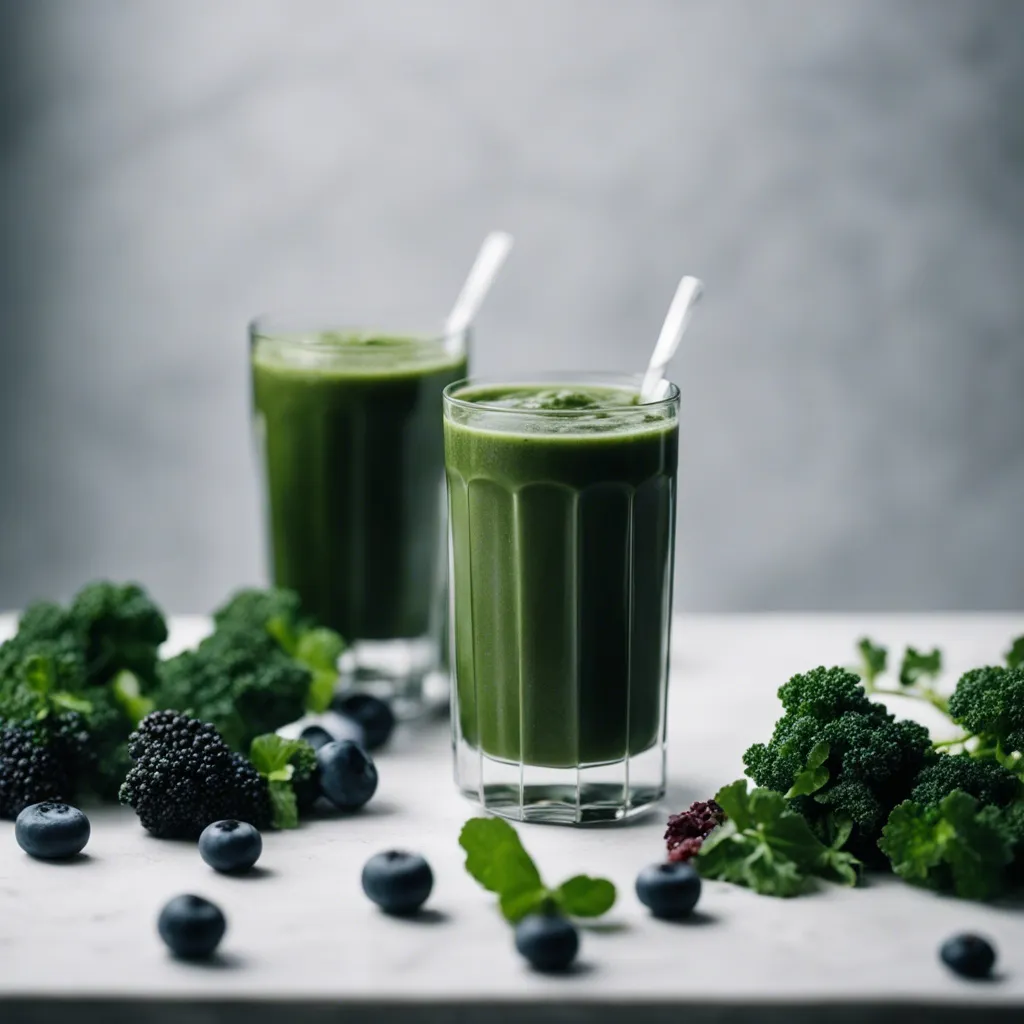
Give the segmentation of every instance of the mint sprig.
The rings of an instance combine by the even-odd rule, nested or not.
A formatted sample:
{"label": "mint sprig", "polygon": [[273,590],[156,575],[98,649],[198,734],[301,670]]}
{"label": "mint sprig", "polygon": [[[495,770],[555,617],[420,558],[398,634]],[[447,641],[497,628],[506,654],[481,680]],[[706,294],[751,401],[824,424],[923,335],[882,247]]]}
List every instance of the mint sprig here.
{"label": "mint sprig", "polygon": [[299,823],[298,804],[294,788],[295,782],[309,777],[315,765],[316,757],[314,749],[302,739],[287,740],[275,734],[265,734],[255,738],[251,744],[249,757],[252,764],[266,781],[272,808],[272,822],[275,828],[284,829],[297,828]]}
{"label": "mint sprig", "polygon": [[615,886],[609,880],[582,875],[574,876],[553,889],[546,886],[535,863],[525,849],[515,829],[506,820],[495,818],[473,818],[466,822],[460,834],[459,843],[466,852],[466,870],[481,886],[497,895],[502,915],[511,923],[516,923],[528,914],[556,910],[573,917],[588,918],[601,916],[613,906],[616,898]]}

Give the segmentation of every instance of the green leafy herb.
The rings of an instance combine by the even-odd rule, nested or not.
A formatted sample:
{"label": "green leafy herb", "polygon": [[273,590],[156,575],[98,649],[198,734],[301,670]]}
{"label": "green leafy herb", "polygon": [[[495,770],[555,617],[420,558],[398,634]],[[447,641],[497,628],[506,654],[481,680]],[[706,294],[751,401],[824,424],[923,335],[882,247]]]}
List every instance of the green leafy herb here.
{"label": "green leafy herb", "polygon": [[942,672],[942,655],[940,650],[936,648],[929,652],[921,652],[908,645],[905,651],[899,671],[899,682],[902,687],[911,687],[919,684],[924,680],[933,680]]}
{"label": "green leafy herb", "polygon": [[908,800],[894,808],[878,845],[890,860],[897,875],[910,882],[936,889],[951,889],[962,898],[984,900],[999,894],[1004,884],[1003,871],[1013,858],[1014,835],[1001,810],[992,805],[980,807],[976,799],[957,789],[936,805],[926,806]]}
{"label": "green leafy herb", "polygon": [[114,678],[112,684],[112,690],[116,702],[124,712],[134,727],[155,707],[152,699],[142,694],[139,679],[132,671],[122,670]]}
{"label": "green leafy herb", "polygon": [[829,781],[830,773],[826,763],[830,753],[830,744],[824,741],[818,741],[809,752],[805,769],[795,779],[786,795],[787,799],[815,793]]}
{"label": "green leafy herb", "polygon": [[316,758],[314,748],[302,739],[288,740],[274,734],[266,734],[254,738],[250,748],[250,760],[259,773],[266,779],[273,812],[273,823],[276,828],[286,829],[298,827],[299,822],[298,805],[294,787],[295,782],[309,778],[315,768]]}
{"label": "green leafy herb", "polygon": [[314,713],[322,713],[330,704],[338,679],[338,661],[345,648],[345,644],[340,635],[332,630],[324,628],[314,628],[301,635],[295,647],[294,658],[307,666],[312,674],[312,679],[307,698],[307,709]]}
{"label": "green leafy herb", "polygon": [[706,839],[698,855],[698,867],[703,876],[743,885],[765,895],[792,897],[806,890],[812,877],[817,876],[850,885],[856,884],[860,863],[850,853],[823,844],[814,834],[803,817],[788,807],[785,798],[775,791],[759,788],[748,791],[746,780],[739,780],[720,790],[715,798],[727,816],[727,820]]}
{"label": "green leafy herb", "polygon": [[502,913],[512,924],[531,913],[555,908],[574,917],[596,917],[605,913],[616,901],[616,889],[609,880],[582,875],[574,876],[553,890],[543,883],[538,868],[523,846],[516,830],[506,820],[495,818],[473,818],[466,822],[460,834],[459,843],[465,851],[467,872],[484,888],[498,895]]}
{"label": "green leafy herb", "polygon": [[857,648],[861,658],[857,671],[864,683],[866,688],[870,691],[877,677],[885,673],[887,666],[888,653],[886,648],[875,644],[868,638],[864,637],[858,641]]}

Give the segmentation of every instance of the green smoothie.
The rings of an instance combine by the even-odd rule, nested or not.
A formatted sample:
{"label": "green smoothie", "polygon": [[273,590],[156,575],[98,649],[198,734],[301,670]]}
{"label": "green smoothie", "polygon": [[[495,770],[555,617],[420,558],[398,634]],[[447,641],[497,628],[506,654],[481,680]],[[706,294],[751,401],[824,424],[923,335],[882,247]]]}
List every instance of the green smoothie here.
{"label": "green smoothie", "polygon": [[633,386],[566,385],[468,386],[450,391],[445,420],[445,456],[449,493],[453,566],[457,726],[465,743],[500,761],[552,768],[609,764],[648,750],[662,740],[670,621],[678,438],[676,402],[640,406]]}
{"label": "green smoothie", "polygon": [[439,633],[444,579],[442,389],[466,375],[466,351],[451,353],[442,340],[347,334],[261,335],[257,328],[253,335],[252,366],[255,415],[264,455],[274,582],[297,590],[307,611],[352,641],[423,637],[433,630]]}

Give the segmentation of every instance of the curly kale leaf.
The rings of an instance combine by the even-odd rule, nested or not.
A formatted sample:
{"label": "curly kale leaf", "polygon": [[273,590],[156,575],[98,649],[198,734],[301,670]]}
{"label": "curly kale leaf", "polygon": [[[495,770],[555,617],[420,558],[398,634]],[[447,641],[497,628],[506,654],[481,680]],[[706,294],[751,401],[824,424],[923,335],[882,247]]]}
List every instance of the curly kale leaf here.
{"label": "curly kale leaf", "polygon": [[997,807],[979,805],[978,801],[962,791],[953,791],[937,805],[926,806],[913,801],[906,801],[893,808],[878,845],[889,859],[896,874],[908,882],[939,890],[953,891],[958,897],[980,900],[991,899],[1003,891],[1006,881],[1005,870],[1012,861],[1015,835],[1004,813]]}
{"label": "curly kale leaf", "polygon": [[806,890],[812,878],[820,877],[850,885],[857,883],[859,863],[851,854],[826,845],[812,832],[805,819],[790,807],[779,793],[763,788],[748,789],[744,779],[720,789],[715,799],[726,814],[726,819],[704,842],[697,856],[698,867],[702,876],[730,882],[750,888],[763,895],[792,897]]}

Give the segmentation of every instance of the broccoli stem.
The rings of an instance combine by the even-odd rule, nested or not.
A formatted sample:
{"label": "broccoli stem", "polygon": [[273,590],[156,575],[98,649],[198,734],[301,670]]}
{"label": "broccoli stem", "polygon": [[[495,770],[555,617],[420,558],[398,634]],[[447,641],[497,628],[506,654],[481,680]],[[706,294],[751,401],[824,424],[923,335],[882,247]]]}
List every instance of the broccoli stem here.
{"label": "broccoli stem", "polygon": [[964,744],[972,738],[969,734],[956,737],[932,742],[932,747],[936,750],[946,748],[953,747]]}
{"label": "broccoli stem", "polygon": [[904,687],[898,688],[893,688],[872,683],[871,685],[865,684],[865,692],[870,695],[877,695],[894,696],[917,700],[927,703],[934,707],[948,717],[948,699],[932,689],[923,687],[911,688]]}

